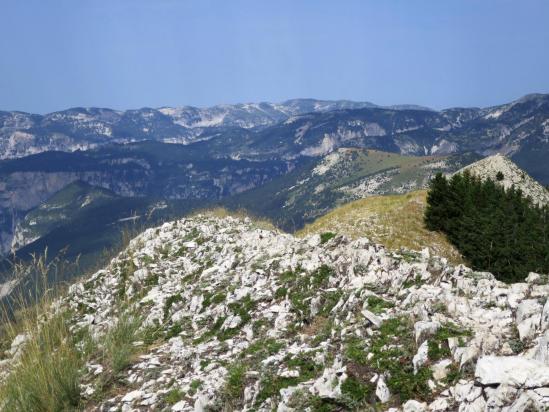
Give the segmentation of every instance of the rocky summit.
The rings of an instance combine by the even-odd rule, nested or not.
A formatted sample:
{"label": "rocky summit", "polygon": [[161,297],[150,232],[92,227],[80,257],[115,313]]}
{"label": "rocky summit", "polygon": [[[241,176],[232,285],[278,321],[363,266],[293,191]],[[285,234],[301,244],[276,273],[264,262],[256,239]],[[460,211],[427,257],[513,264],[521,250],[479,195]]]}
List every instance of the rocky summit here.
{"label": "rocky summit", "polygon": [[[351,410],[432,411],[514,411],[549,409],[549,286],[546,275],[531,273],[525,283],[503,284],[489,273],[473,271],[462,265],[453,267],[443,258],[431,256],[428,250],[392,252],[364,238],[353,240],[328,234],[298,238],[262,228],[251,219],[223,218],[205,214],[168,223],[140,234],[103,270],[74,285],[55,308],[70,308],[73,335],[87,328],[99,345],[111,329],[128,317],[138,321],[144,338],[131,343],[138,353],[121,373],[116,390],[100,392],[108,367],[98,359],[89,360],[80,390],[90,410],[113,411],[171,410],[176,411],[242,410],[247,411],[338,411]],[[27,340],[22,334],[15,339],[2,366],[5,380]]]}
{"label": "rocky summit", "polygon": [[496,154],[482,159],[463,168],[456,173],[461,173],[466,171],[485,180],[490,179],[500,184],[507,190],[511,188],[520,189],[525,196],[530,197],[533,203],[542,206],[549,203],[549,191],[531,177],[523,170],[518,167],[514,162],[505,156],[500,154]]}

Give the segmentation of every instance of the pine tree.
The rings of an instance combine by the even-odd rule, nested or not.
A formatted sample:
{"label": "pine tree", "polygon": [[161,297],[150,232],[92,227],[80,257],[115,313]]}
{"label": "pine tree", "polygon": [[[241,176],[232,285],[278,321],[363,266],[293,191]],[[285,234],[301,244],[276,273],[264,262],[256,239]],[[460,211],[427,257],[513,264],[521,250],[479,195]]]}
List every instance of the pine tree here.
{"label": "pine tree", "polygon": [[439,174],[432,180],[427,198],[427,205],[425,213],[425,222],[428,229],[442,231],[469,262],[474,269],[491,271],[498,279],[511,282],[522,280],[531,271],[545,273],[549,273],[549,206],[539,207],[535,205],[518,190],[513,187],[506,191],[503,187],[488,179],[484,181],[467,173],[454,175],[450,180]]}

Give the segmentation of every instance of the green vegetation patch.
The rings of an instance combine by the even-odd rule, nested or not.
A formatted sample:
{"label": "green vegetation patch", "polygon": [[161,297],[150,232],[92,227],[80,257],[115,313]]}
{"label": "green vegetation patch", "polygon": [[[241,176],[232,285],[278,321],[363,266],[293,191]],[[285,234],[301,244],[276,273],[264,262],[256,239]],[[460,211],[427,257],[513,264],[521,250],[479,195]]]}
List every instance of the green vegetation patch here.
{"label": "green vegetation patch", "polygon": [[[319,293],[317,290],[327,288],[329,282],[329,278],[334,274],[334,270],[326,265],[322,265],[316,270],[308,274],[303,272],[285,272],[280,275],[280,280],[283,284],[285,289],[285,296],[288,296],[292,306],[292,310],[297,316],[299,321],[309,322],[311,317],[310,310],[310,300]],[[321,315],[327,314],[335,305],[341,296],[341,292],[324,292],[322,296],[323,298],[323,304],[321,308]]]}
{"label": "green vegetation patch", "polygon": [[78,347],[83,338],[91,342],[91,338],[85,331],[76,335],[69,330],[68,320],[71,316],[67,311],[57,315],[41,325],[40,330],[27,341],[16,366],[0,387],[0,397],[3,403],[2,408],[7,411],[38,411],[71,410],[77,409],[81,404],[79,384],[83,374],[84,365],[90,354],[80,352]]}
{"label": "green vegetation patch", "polygon": [[219,304],[225,301],[226,297],[226,294],[221,292],[215,293],[210,292],[206,292],[204,295],[204,299],[202,305],[203,309],[207,308],[208,307],[213,304]]}
{"label": "green vegetation patch", "polygon": [[361,405],[368,401],[371,396],[373,389],[372,385],[367,384],[356,378],[351,376],[344,381],[341,386],[341,391],[344,397],[346,405],[353,409],[357,408]]}
{"label": "green vegetation patch", "polygon": [[273,338],[260,338],[248,347],[241,355],[251,363],[256,363],[262,360],[279,352],[284,345],[284,343]]}
{"label": "green vegetation patch", "polygon": [[139,339],[138,330],[142,321],[138,318],[129,314],[122,314],[115,325],[109,330],[102,340],[103,342],[103,357],[104,361],[112,372],[113,376],[116,376],[130,365],[133,355],[137,352],[137,348],[132,344]]}
{"label": "green vegetation patch", "polygon": [[291,386],[295,386],[302,382],[310,380],[319,376],[323,369],[323,366],[318,364],[314,361],[314,356],[315,352],[303,352],[297,355],[285,357],[284,364],[290,369],[297,370],[300,376],[294,377],[282,377],[277,375],[271,371],[267,371],[262,377],[260,384],[260,389],[256,399],[256,406],[260,405],[269,398],[275,398],[279,396],[280,390]]}
{"label": "green vegetation patch", "polygon": [[165,402],[170,405],[174,405],[175,404],[184,398],[185,393],[178,388],[173,388],[165,395],[164,402]]}
{"label": "green vegetation patch", "polygon": [[336,236],[336,234],[332,232],[325,232],[321,234],[320,233],[321,244],[327,243],[328,241]]}
{"label": "green vegetation patch", "polygon": [[233,328],[229,328],[222,330],[221,328],[227,317],[223,316],[219,317],[213,325],[200,337],[194,341],[195,345],[206,341],[215,336],[219,341],[224,341],[237,335],[241,330],[244,325],[251,321],[253,312],[257,306],[257,302],[253,301],[250,295],[247,295],[239,301],[228,304],[229,309],[236,315],[237,315],[242,319],[239,325]]}
{"label": "green vegetation patch", "polygon": [[420,399],[428,399],[431,391],[427,383],[431,376],[431,372],[428,367],[421,367],[415,375],[412,360],[417,351],[411,319],[404,317],[398,317],[387,320],[380,325],[379,334],[372,339],[370,351],[373,355],[369,364],[379,372],[387,374],[387,385],[392,393],[399,396],[401,403],[413,398]]}
{"label": "green vegetation patch", "polygon": [[129,279],[133,274],[137,268],[133,262],[133,259],[126,259],[119,267],[119,273],[120,277],[117,294],[120,299],[122,299],[125,297],[126,289],[126,285]]}
{"label": "green vegetation patch", "polygon": [[245,386],[246,372],[246,367],[240,363],[236,363],[229,366],[226,380],[224,390],[224,394],[227,399],[232,403],[238,402],[242,397]]}
{"label": "green vegetation patch", "polygon": [[353,402],[363,402],[366,396],[362,397],[361,393],[370,393],[375,390],[374,384],[368,382],[374,374],[385,376],[387,385],[393,395],[403,402],[409,399],[427,399],[431,393],[427,383],[431,376],[431,370],[427,367],[421,367],[415,375],[412,360],[417,351],[414,337],[412,320],[405,317],[396,317],[384,321],[375,335],[369,340],[356,336],[348,338],[345,343],[344,356],[348,363],[349,375],[351,380],[345,386],[348,399]]}
{"label": "green vegetation patch", "polygon": [[440,327],[434,336],[428,340],[428,356],[431,361],[435,362],[441,359],[451,357],[450,349],[448,343],[448,338],[455,337],[464,338],[470,336],[471,332],[467,330],[459,328],[458,326],[452,323],[447,323]]}
{"label": "green vegetation patch", "polygon": [[372,312],[376,314],[378,314],[382,312],[386,309],[394,307],[393,303],[385,300],[385,299],[372,295],[371,295],[367,297],[368,309]]}
{"label": "green vegetation patch", "polygon": [[172,306],[173,305],[177,303],[182,301],[182,298],[180,294],[176,294],[168,297],[165,302],[163,310],[163,317],[164,321],[166,321],[169,315],[170,310]]}

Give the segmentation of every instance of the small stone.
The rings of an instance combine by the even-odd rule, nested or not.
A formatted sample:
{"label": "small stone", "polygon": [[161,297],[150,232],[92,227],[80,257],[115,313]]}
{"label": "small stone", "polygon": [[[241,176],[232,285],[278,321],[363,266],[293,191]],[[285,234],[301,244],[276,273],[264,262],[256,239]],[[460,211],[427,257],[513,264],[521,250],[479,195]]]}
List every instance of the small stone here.
{"label": "small stone", "polygon": [[450,405],[447,399],[441,398],[435,400],[429,404],[429,411],[437,412],[441,412],[450,410]]}
{"label": "small stone", "polygon": [[427,410],[427,404],[423,402],[419,402],[415,400],[408,400],[403,406],[403,411],[406,412],[423,412]]}
{"label": "small stone", "polygon": [[368,309],[363,309],[362,312],[361,312],[363,316],[377,328],[378,327],[381,325],[381,319],[373,313],[367,310]]}
{"label": "small stone", "polygon": [[143,391],[139,390],[135,390],[128,393],[123,397],[121,401],[125,403],[132,403],[141,399],[143,395]]}
{"label": "small stone", "polygon": [[447,371],[448,367],[453,363],[450,359],[444,359],[430,367],[433,373],[433,377],[436,381],[440,381],[446,378],[447,376]]}
{"label": "small stone", "polygon": [[171,409],[171,410],[175,412],[179,412],[183,411],[188,404],[187,403],[185,400],[181,400],[173,405]]}
{"label": "small stone", "polygon": [[419,321],[414,324],[415,336],[416,343],[419,345],[428,338],[434,335],[440,327],[440,323],[435,321]]}
{"label": "small stone", "polygon": [[425,341],[420,346],[417,353],[413,358],[412,362],[414,367],[414,375],[418,371],[420,367],[424,365],[428,360],[428,343],[429,342]]}
{"label": "small stone", "polygon": [[376,391],[375,390],[376,395],[381,402],[384,403],[390,400],[391,394],[384,380],[383,376],[380,376],[377,382]]}

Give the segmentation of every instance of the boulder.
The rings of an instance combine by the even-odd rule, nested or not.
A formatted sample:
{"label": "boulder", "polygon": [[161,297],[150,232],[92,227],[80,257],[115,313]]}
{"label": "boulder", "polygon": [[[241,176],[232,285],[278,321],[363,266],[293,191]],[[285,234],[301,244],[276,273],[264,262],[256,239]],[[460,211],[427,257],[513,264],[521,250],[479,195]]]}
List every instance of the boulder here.
{"label": "boulder", "polygon": [[537,346],[536,345],[533,358],[549,367],[549,329],[541,338],[540,336]]}
{"label": "boulder", "polygon": [[421,402],[414,400],[408,400],[403,406],[403,411],[406,412],[423,412],[427,410],[427,404],[423,402]]}
{"label": "boulder", "polygon": [[538,361],[517,356],[500,357],[496,356],[486,356],[478,360],[475,372],[475,378],[477,382],[484,386],[495,385],[507,385],[518,388],[536,388],[549,386],[549,367]]}
{"label": "boulder", "polygon": [[341,383],[347,379],[346,368],[338,358],[337,358],[332,367],[327,367],[323,372],[322,376],[315,380],[310,390],[313,393],[323,398],[334,399],[341,397]]}
{"label": "boulder", "polygon": [[414,326],[416,343],[419,345],[429,337],[434,335],[440,327],[440,323],[435,321],[417,321]]}
{"label": "boulder", "polygon": [[548,298],[543,308],[541,316],[541,330],[544,330],[549,329],[549,300]]}
{"label": "boulder", "polygon": [[447,377],[447,371],[448,367],[453,363],[450,359],[443,359],[431,367],[435,381],[440,381]]}
{"label": "boulder", "polygon": [[535,299],[528,299],[523,301],[518,305],[516,313],[516,322],[519,323],[528,318],[542,312],[542,307],[539,302]]}

